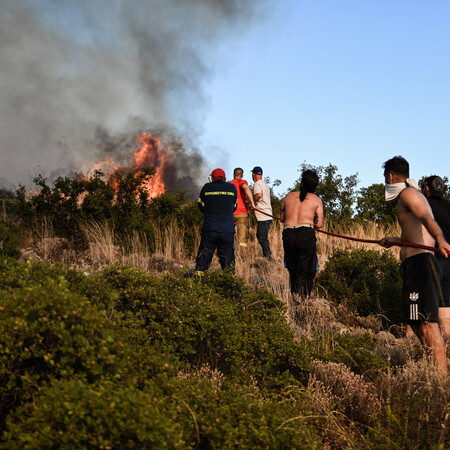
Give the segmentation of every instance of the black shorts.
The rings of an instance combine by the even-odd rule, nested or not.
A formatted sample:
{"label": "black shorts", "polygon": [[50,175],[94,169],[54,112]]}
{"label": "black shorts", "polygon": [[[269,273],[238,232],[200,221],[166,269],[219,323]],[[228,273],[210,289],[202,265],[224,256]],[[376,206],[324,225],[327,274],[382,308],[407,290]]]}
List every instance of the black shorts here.
{"label": "black shorts", "polygon": [[436,258],[431,253],[420,253],[404,260],[402,264],[403,290],[403,305],[407,324],[417,324],[423,322],[438,322],[439,318],[439,307],[442,296],[442,291],[440,281],[440,270]]}

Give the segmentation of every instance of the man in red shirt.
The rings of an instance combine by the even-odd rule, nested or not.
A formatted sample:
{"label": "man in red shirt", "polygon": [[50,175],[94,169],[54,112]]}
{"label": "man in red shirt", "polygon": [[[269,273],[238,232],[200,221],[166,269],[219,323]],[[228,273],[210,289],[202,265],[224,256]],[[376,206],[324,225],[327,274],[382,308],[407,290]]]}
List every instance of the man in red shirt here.
{"label": "man in red shirt", "polygon": [[243,179],[243,168],[235,168],[233,174],[234,179],[230,182],[234,184],[237,190],[238,205],[236,210],[233,215],[233,219],[236,229],[240,253],[247,247],[249,232],[249,218],[247,206],[247,198],[248,198],[252,207],[255,207],[252,193],[248,185],[247,181]]}

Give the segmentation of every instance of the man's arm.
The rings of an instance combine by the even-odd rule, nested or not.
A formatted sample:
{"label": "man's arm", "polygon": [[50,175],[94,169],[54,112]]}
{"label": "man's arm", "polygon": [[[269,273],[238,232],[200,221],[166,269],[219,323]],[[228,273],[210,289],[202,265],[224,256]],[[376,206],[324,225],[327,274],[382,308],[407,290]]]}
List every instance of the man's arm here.
{"label": "man's arm", "polygon": [[202,189],[199,196],[197,203],[197,205],[199,209],[202,213],[204,213],[205,203],[204,190],[202,187]]}
{"label": "man's arm", "polygon": [[450,244],[445,239],[442,230],[434,219],[432,215],[430,207],[425,197],[416,190],[409,189],[404,191],[402,198],[403,203],[410,209],[413,214],[425,227],[434,238],[442,254],[447,258],[450,253]]}
{"label": "man's arm", "polygon": [[318,198],[318,204],[315,215],[314,220],[314,224],[316,228],[321,228],[323,225],[323,204],[320,198]]}
{"label": "man's arm", "polygon": [[242,188],[250,201],[252,207],[255,207],[255,203],[252,192],[251,191],[248,185],[249,184],[242,184]]}
{"label": "man's arm", "polygon": [[260,187],[257,182],[256,181],[253,187],[253,195],[254,203],[256,204],[262,197],[262,192]]}
{"label": "man's arm", "polygon": [[280,221],[282,223],[286,222],[285,221],[285,197],[282,202],[281,210]]}

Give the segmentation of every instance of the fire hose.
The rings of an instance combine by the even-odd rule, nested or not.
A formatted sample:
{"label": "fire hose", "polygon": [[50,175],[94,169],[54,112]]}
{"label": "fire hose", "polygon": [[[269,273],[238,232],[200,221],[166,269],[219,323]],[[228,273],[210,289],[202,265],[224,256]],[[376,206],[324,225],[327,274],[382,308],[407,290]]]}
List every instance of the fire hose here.
{"label": "fire hose", "polygon": [[[331,232],[323,230],[317,227],[314,227],[315,231],[326,234],[331,236],[354,241],[366,243],[370,243],[382,245],[380,240],[365,239]],[[418,248],[440,253],[441,251],[439,248],[413,243],[401,241],[390,241],[390,246],[411,247]],[[269,214],[254,207],[250,206],[251,209],[278,220],[282,219],[280,217]]]}

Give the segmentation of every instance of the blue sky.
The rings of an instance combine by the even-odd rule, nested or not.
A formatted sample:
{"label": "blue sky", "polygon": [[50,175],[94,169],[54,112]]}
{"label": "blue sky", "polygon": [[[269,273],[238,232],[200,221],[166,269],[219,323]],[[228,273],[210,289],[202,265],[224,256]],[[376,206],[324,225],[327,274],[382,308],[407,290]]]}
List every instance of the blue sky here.
{"label": "blue sky", "polygon": [[244,167],[246,179],[251,179],[249,170],[255,165],[262,165],[265,174],[284,183],[277,189],[279,193],[286,191],[299,176],[298,168],[303,161],[316,166],[334,164],[343,177],[358,172],[360,181],[359,188],[383,182],[381,163],[399,153],[410,161],[412,179],[435,173],[447,177],[450,165],[450,1],[439,1],[288,0],[278,2],[267,20],[226,47],[226,63],[222,63],[208,87],[210,105],[205,117],[203,141],[206,147],[219,145],[224,153],[211,162],[222,166],[230,176],[234,166]]}

